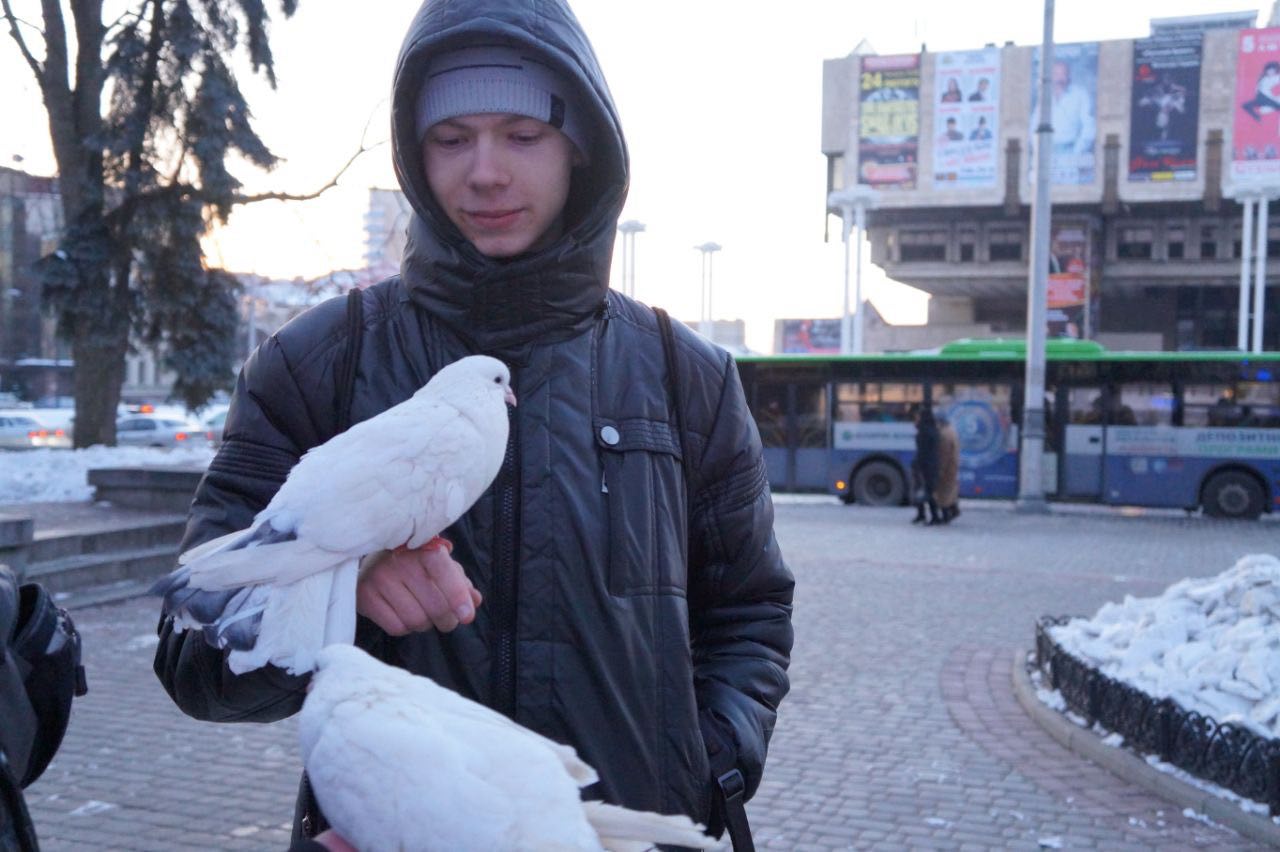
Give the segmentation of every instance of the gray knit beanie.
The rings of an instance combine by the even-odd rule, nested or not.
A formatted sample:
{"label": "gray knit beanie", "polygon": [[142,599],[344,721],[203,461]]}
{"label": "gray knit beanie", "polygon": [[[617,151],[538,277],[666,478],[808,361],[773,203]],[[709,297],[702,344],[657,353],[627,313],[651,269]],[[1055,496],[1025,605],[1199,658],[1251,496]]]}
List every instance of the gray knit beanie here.
{"label": "gray knit beanie", "polygon": [[416,129],[418,140],[423,139],[428,128],[443,120],[463,115],[506,113],[536,118],[563,132],[585,158],[589,158],[590,150],[585,113],[569,79],[529,52],[508,46],[485,45],[461,48],[439,55],[431,60],[416,104]]}

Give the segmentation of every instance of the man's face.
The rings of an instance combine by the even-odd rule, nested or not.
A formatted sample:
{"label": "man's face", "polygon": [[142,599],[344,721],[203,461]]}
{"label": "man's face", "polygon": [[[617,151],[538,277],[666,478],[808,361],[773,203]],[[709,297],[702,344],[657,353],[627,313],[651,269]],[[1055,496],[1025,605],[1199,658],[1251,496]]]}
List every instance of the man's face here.
{"label": "man's face", "polygon": [[1064,63],[1055,62],[1052,68],[1051,75],[1051,79],[1054,90],[1059,93],[1065,92],[1070,83],[1070,67]]}
{"label": "man's face", "polygon": [[483,255],[504,259],[547,246],[562,234],[562,213],[569,191],[571,169],[580,156],[566,135],[545,123],[532,118],[508,114],[476,114],[448,119],[429,127],[422,145],[423,163],[429,188],[447,216]]}

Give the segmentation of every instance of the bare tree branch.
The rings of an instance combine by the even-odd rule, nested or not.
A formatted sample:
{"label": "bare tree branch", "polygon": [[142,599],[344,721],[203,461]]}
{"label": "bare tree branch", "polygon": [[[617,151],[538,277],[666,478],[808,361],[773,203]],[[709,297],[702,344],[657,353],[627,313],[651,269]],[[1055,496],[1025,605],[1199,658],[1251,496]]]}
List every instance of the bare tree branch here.
{"label": "bare tree branch", "polygon": [[0,0],[0,4],[3,8],[4,16],[10,27],[10,33],[24,58],[32,70],[39,83],[43,86],[43,68],[40,63],[31,52],[18,28],[19,22],[39,31],[39,28],[15,16],[12,10],[10,0]]}
{"label": "bare tree branch", "polygon": [[281,192],[271,192],[252,195],[240,195],[233,198],[233,203],[238,204],[252,203],[269,200],[292,201],[304,201],[313,200],[329,190],[336,186],[341,177],[355,162],[359,157],[382,144],[382,141],[368,146],[362,143],[360,147],[340,170],[324,185],[311,193],[303,194],[296,194]]}

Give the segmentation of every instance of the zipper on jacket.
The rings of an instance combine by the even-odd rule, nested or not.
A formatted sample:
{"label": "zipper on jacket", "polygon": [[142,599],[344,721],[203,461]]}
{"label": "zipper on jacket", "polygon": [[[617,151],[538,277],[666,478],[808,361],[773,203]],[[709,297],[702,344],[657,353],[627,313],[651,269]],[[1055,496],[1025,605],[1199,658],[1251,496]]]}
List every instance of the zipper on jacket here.
{"label": "zipper on jacket", "polygon": [[492,672],[492,707],[514,720],[516,709],[516,657],[515,646],[517,623],[518,566],[519,494],[518,423],[515,410],[508,408],[510,437],[499,476],[495,502],[493,586],[496,598],[492,602],[496,637],[494,662]]}

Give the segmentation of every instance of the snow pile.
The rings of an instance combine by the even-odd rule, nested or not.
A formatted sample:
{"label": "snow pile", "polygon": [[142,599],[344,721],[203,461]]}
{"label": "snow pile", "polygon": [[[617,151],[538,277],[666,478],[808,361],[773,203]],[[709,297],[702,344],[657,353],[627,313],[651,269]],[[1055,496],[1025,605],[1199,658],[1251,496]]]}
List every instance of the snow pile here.
{"label": "snow pile", "polygon": [[213,448],[197,447],[174,449],[146,448],[114,448],[95,446],[81,450],[46,449],[0,452],[0,503],[87,501],[93,498],[93,487],[88,484],[87,475],[89,470],[97,468],[156,466],[207,467],[214,454]]}
{"label": "snow pile", "polygon": [[1092,619],[1076,619],[1048,631],[1063,649],[1111,677],[1158,698],[1171,698],[1184,708],[1209,716],[1219,722],[1236,724],[1268,738],[1280,738],[1280,559],[1262,554],[1242,557],[1234,566],[1216,577],[1180,580],[1154,599],[1126,596],[1122,603],[1106,603]]}

